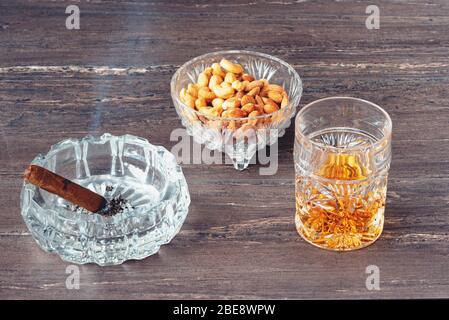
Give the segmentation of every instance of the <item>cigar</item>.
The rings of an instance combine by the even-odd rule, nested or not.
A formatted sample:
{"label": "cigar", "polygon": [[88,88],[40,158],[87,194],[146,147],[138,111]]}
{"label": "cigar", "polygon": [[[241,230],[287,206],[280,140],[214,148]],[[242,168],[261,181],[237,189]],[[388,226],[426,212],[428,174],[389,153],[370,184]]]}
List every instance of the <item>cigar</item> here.
{"label": "cigar", "polygon": [[30,165],[24,173],[24,179],[30,183],[49,192],[57,195],[62,198],[91,212],[95,213],[105,208],[107,201],[104,197],[67,179],[52,172],[42,167],[35,165]]}

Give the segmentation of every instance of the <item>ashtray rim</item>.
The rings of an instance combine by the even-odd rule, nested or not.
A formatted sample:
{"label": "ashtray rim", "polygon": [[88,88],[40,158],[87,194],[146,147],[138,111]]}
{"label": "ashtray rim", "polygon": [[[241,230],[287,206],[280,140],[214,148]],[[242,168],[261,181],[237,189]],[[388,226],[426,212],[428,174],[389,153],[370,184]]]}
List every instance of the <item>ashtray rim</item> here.
{"label": "ashtray rim", "polygon": [[[164,198],[168,191],[166,187],[160,201],[147,205],[142,206],[130,211],[126,214],[119,213],[111,216],[94,213],[75,212],[61,207],[57,208],[44,207],[33,200],[34,193],[39,189],[30,183],[24,181],[21,194],[21,210],[23,217],[31,205],[25,206],[23,202],[24,194],[28,192],[30,199],[37,208],[41,211],[45,211],[48,215],[52,215],[57,219],[63,219],[67,221],[79,224],[84,222],[94,224],[98,227],[108,228],[112,225],[117,225],[125,223],[129,219],[135,219],[155,212],[159,212],[175,201],[180,191],[180,187],[167,198]],[[166,178],[169,178],[169,183],[180,183],[185,184],[188,189],[182,169],[177,162],[175,156],[164,147],[151,144],[147,139],[128,134],[117,136],[107,133],[100,136],[88,135],[82,138],[71,138],[65,139],[52,145],[46,154],[39,154],[33,159],[32,163],[40,166],[47,167],[45,162],[67,145],[73,146],[73,144],[81,145],[84,143],[105,144],[112,139],[132,139],[139,142],[158,154],[161,160],[163,155],[168,161],[163,163],[166,169]]]}
{"label": "ashtray rim", "polygon": [[[33,193],[38,188],[24,182],[21,194],[21,214],[34,239],[41,248],[50,253],[56,253],[62,260],[72,263],[80,264],[93,263],[103,266],[120,264],[128,260],[140,260],[157,253],[160,247],[170,242],[179,232],[188,214],[191,199],[186,180],[181,167],[177,164],[175,156],[164,147],[152,145],[147,139],[131,135],[116,136],[106,133],[99,137],[95,137],[90,135],[80,139],[66,139],[52,146],[46,155],[50,154],[66,143],[80,142],[85,141],[92,142],[113,139],[132,139],[152,148],[167,159],[169,168],[167,176],[173,179],[174,187],[169,183],[171,197],[161,200],[161,205],[153,207],[152,211],[140,210],[142,215],[136,215],[136,210],[131,210],[128,218],[137,220],[113,219],[117,216],[105,217],[98,214],[83,214],[83,220],[79,218],[81,213],[77,214],[77,219],[69,220],[76,228],[67,226],[63,216],[51,216],[63,210],[48,211],[48,208],[39,205],[35,207],[37,203],[33,198]],[[45,155],[40,154],[32,162],[39,164],[44,164]],[[148,218],[156,214],[161,218],[150,223],[144,218]],[[92,234],[88,229],[89,223],[94,223]],[[72,211],[66,210],[74,216]]]}

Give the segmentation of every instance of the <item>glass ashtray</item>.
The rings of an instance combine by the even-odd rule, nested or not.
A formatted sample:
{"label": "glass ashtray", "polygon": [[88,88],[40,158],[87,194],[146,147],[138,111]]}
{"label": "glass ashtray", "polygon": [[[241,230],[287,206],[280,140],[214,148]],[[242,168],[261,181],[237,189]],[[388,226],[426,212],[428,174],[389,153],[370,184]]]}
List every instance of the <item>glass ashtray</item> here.
{"label": "glass ashtray", "polygon": [[[171,95],[176,110],[187,132],[197,143],[205,145],[208,149],[223,152],[229,156],[236,170],[241,170],[247,168],[251,160],[257,151],[275,143],[285,134],[285,130],[291,125],[291,119],[295,114],[303,91],[302,80],[294,68],[284,61],[273,56],[257,52],[237,50],[229,50],[209,53],[195,58],[187,62],[178,69],[171,79]],[[254,117],[234,118],[219,117],[205,114],[184,104],[179,97],[182,88],[186,88],[189,83],[195,83],[200,73],[213,64],[224,58],[240,64],[246,71],[257,79],[266,79],[272,84],[282,85],[289,97],[289,104],[275,112]]]}
{"label": "glass ashtray", "polygon": [[38,155],[31,163],[44,167],[97,193],[109,200],[119,197],[127,203],[121,212],[110,216],[87,212],[59,197],[28,183],[24,183],[21,195],[21,212],[24,220],[34,239],[44,251],[57,253],[63,260],[78,264],[93,263],[100,265],[116,265],[131,259],[143,259],[158,252],[160,246],[169,243],[179,231],[187,215],[190,202],[190,197],[187,184],[181,168],[177,163],[175,156],[163,147],[150,144],[146,139],[130,135],[118,136],[105,134],[100,137],[88,136],[82,139],[69,139],[53,145],[47,155]]}

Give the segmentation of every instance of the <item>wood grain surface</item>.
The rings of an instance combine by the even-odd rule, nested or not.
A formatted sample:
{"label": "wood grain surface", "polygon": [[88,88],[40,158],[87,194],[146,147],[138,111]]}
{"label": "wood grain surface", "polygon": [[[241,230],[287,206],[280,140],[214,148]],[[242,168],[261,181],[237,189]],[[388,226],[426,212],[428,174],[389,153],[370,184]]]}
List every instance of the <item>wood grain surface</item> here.
{"label": "wood grain surface", "polygon": [[[89,299],[113,298],[175,299],[192,298],[416,298],[449,297],[449,1],[440,0],[412,1],[288,1],[202,1],[75,1],[81,11],[81,30],[67,30],[65,9],[72,1],[1,0],[0,8],[0,299],[78,298]],[[293,126],[279,142],[279,167],[276,176],[260,176],[258,164],[238,173],[229,165],[183,164],[192,200],[187,220],[178,236],[155,256],[113,267],[81,266],[81,286],[79,290],[66,290],[66,263],[40,249],[31,237],[20,215],[21,172],[37,154],[46,152],[51,145],[65,138],[105,133],[139,135],[170,149],[177,141],[170,141],[170,131],[182,127],[171,101],[169,87],[170,77],[181,64],[200,54],[221,49],[247,49],[275,55],[291,64],[304,80],[304,92],[300,107],[316,99],[336,95],[356,96],[375,102],[387,110],[393,121],[393,158],[389,183],[385,230],[376,244],[362,250],[343,254],[320,250],[304,242],[295,231],[294,212]],[[366,8],[370,3],[380,7],[381,22],[379,31],[365,28]],[[377,265],[380,270],[380,291],[368,291],[365,286],[367,265]]]}

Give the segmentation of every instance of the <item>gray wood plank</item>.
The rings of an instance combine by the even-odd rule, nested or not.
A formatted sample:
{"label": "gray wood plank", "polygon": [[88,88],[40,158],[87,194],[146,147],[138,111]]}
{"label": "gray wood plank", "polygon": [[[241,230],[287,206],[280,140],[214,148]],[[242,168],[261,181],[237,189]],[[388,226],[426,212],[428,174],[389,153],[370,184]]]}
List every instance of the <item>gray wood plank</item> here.
{"label": "gray wood plank", "polygon": [[[65,30],[65,3],[53,1],[21,0],[0,2],[0,209],[0,299],[79,298],[92,299],[113,298],[181,299],[186,298],[432,298],[449,297],[449,92],[449,3],[443,0],[423,1],[374,1],[381,9],[381,30],[367,30],[365,8],[374,2],[346,1],[211,1],[199,3],[192,1],[99,1],[81,2],[81,31]],[[67,290],[65,284],[67,263],[38,249],[20,216],[19,196],[22,183],[21,172],[36,154],[46,152],[51,145],[62,139],[106,132],[117,134],[130,133],[148,138],[153,143],[171,148],[176,142],[169,139],[171,130],[182,127],[171,102],[169,84],[171,76],[180,65],[197,55],[223,49],[248,49],[276,55],[293,65],[304,80],[304,94],[299,107],[318,98],[334,95],[356,96],[378,103],[390,113],[394,122],[393,150],[384,233],[374,245],[359,251],[341,254],[320,250],[305,243],[296,233],[294,223],[293,125],[280,141],[278,170],[275,176],[260,176],[258,164],[238,173],[229,165],[183,164],[192,199],[188,218],[179,235],[155,256],[113,267],[81,266],[81,290]],[[365,267],[372,264],[379,266],[381,274],[381,291],[367,291]]]}

